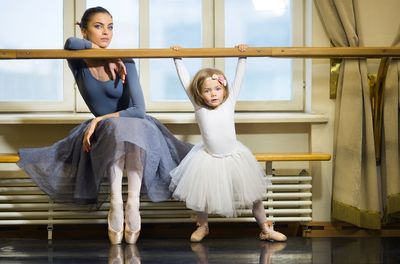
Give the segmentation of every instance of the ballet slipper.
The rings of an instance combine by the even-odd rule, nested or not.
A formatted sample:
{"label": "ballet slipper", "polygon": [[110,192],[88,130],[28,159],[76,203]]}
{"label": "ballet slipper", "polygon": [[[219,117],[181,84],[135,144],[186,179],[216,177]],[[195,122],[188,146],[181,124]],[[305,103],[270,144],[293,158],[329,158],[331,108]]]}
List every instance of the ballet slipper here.
{"label": "ballet slipper", "polygon": [[192,233],[190,240],[192,242],[199,242],[203,240],[203,238],[209,234],[209,229],[207,224],[202,224],[204,225],[198,225],[197,229]]}
{"label": "ballet slipper", "polygon": [[121,243],[122,242],[123,234],[123,224],[120,231],[115,231],[117,230],[112,229],[110,222],[111,214],[111,210],[109,210],[108,217],[108,236],[111,243],[111,244],[116,245]]}
{"label": "ballet slipper", "polygon": [[287,240],[287,237],[283,234],[273,229],[273,224],[269,223],[270,222],[266,222],[264,223],[263,223],[261,228],[262,230],[259,236],[260,240],[277,241],[282,242]]}

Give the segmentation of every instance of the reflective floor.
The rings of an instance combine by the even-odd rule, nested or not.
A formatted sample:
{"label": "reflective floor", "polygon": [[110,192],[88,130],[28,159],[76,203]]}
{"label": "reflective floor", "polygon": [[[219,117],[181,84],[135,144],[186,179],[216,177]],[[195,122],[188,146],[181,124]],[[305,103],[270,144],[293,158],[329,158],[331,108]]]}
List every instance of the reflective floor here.
{"label": "reflective floor", "polygon": [[115,264],[130,263],[244,263],[322,263],[400,263],[400,238],[313,238],[289,237],[288,241],[284,243],[261,242],[254,238],[241,238],[229,239],[207,238],[203,243],[191,243],[186,239],[167,239],[141,238],[136,245],[130,245],[124,244],[112,247],[106,239],[95,240],[65,240],[55,239],[49,244],[47,240],[39,239],[28,239],[14,238],[0,239],[0,263],[111,263]]}

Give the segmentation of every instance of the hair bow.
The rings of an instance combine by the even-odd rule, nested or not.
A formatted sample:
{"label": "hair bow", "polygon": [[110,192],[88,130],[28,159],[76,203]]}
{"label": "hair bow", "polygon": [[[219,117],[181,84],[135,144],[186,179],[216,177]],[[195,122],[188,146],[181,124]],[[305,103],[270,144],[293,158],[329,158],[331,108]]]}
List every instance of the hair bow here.
{"label": "hair bow", "polygon": [[227,82],[223,75],[221,75],[213,74],[211,77],[212,80],[218,80],[218,82],[224,86],[226,86]]}

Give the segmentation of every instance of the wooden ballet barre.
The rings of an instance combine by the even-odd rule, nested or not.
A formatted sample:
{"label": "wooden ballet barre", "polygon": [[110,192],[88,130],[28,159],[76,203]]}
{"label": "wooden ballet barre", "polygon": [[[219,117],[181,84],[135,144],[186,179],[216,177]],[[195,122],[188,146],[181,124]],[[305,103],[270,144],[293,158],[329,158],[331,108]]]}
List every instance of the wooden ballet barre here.
{"label": "wooden ballet barre", "polygon": [[99,49],[73,50],[41,49],[0,49],[0,59],[57,59],[80,58],[172,58],[176,57],[189,58],[226,57],[238,57],[242,56],[249,57],[265,57],[288,58],[369,58],[396,57],[400,57],[400,47],[272,47],[250,47],[244,52],[240,52],[235,48],[182,48],[178,51],[167,48],[161,49]]}

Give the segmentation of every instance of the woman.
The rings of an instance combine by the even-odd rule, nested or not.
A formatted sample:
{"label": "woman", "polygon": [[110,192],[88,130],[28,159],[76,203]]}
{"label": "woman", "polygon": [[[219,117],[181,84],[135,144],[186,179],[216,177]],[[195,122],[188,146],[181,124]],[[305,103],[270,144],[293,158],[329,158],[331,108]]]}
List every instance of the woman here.
{"label": "woman", "polygon": [[[177,166],[192,146],[178,140],[157,120],[145,114],[144,100],[134,60],[107,59],[69,59],[68,63],[83,98],[95,118],[75,127],[67,137],[48,147],[29,149],[19,149],[20,159],[18,165],[28,173],[42,190],[57,202],[72,202],[88,204],[98,203],[98,195],[102,180],[108,177],[110,185],[110,207],[108,217],[108,233],[111,244],[120,244],[124,235],[126,243],[134,244],[139,236],[141,225],[139,209],[139,197],[141,191],[146,193],[153,202],[162,201],[171,197],[168,188],[170,181],[169,172]],[[84,39],[70,37],[65,44],[65,48],[73,50],[96,48],[104,49],[108,47],[113,36],[113,22],[111,14],[103,7],[94,7],[86,10],[79,24]],[[128,179],[128,195],[124,211],[122,192],[122,176],[125,168]]]}

